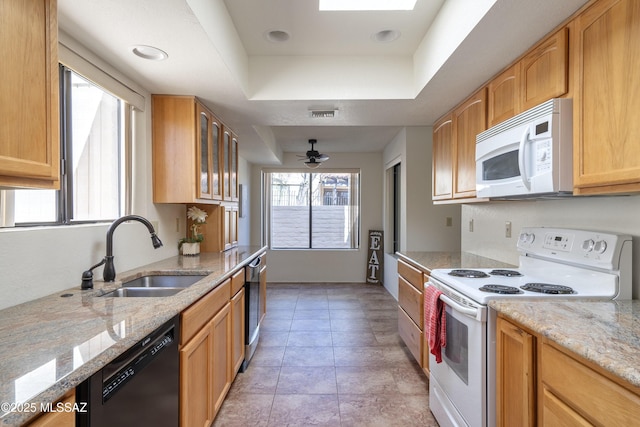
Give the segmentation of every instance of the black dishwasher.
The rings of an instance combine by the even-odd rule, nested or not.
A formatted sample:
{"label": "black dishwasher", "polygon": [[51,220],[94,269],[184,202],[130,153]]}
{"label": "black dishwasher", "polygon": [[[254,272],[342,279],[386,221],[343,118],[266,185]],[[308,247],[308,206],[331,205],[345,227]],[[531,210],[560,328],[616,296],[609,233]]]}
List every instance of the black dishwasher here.
{"label": "black dishwasher", "polygon": [[78,413],[77,422],[78,427],[119,427],[160,426],[175,427],[179,425],[179,362],[178,345],[179,337],[178,316],[176,316],[129,349],[81,384],[76,390],[78,402],[87,402],[87,413]]}

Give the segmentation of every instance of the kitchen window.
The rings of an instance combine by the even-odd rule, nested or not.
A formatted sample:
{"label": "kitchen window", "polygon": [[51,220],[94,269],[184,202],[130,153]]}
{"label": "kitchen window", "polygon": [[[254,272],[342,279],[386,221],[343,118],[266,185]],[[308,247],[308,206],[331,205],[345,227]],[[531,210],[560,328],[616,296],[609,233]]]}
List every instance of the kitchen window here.
{"label": "kitchen window", "polygon": [[128,157],[132,112],[132,108],[128,103],[62,64],[60,70],[61,124],[61,190],[14,190],[14,223],[18,225],[67,224],[87,222],[110,221],[127,213],[128,177]]}
{"label": "kitchen window", "polygon": [[270,172],[265,173],[267,208],[266,214],[270,249],[355,249],[359,247],[359,185],[360,173],[355,171],[328,170],[321,173],[313,173],[296,171]]}

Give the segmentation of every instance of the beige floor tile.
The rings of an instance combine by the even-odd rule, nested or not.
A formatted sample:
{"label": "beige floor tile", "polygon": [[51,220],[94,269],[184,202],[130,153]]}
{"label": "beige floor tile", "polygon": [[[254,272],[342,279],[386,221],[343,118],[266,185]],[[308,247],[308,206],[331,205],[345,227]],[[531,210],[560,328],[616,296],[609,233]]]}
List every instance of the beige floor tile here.
{"label": "beige floor tile", "polygon": [[215,427],[264,427],[268,425],[268,421],[274,398],[274,394],[230,394],[225,400],[217,416],[213,425]]}
{"label": "beige floor tile", "polygon": [[336,377],[335,367],[304,367],[284,366],[281,370],[277,387],[276,394],[337,394]]}
{"label": "beige floor tile", "polygon": [[326,427],[337,427],[341,425],[340,418],[338,398],[336,394],[330,395],[275,395],[268,426],[273,427],[307,427],[311,426]]}
{"label": "beige floor tile", "polygon": [[295,309],[293,320],[301,320],[299,319],[308,320],[329,320],[329,309]]}
{"label": "beige floor tile", "polygon": [[333,345],[336,347],[370,346],[377,346],[379,344],[373,332],[367,331],[360,331],[352,332],[346,331],[344,332],[340,331],[332,331]]}
{"label": "beige floor tile", "polygon": [[251,363],[246,371],[241,373],[238,373],[229,394],[241,393],[274,394],[276,389],[280,371],[280,367],[265,367],[257,366]]}
{"label": "beige floor tile", "polygon": [[291,324],[291,331],[331,331],[331,322],[328,318],[326,319],[317,320],[311,319],[294,319]]}
{"label": "beige floor tile", "polygon": [[332,333],[329,331],[293,331],[289,333],[289,338],[287,342],[287,346],[304,347],[315,347],[320,346],[329,347],[333,345],[332,337]]}
{"label": "beige floor tile", "polygon": [[259,346],[264,347],[282,346],[282,347],[286,346],[288,339],[289,335],[289,331],[273,331],[261,330],[259,340]]}
{"label": "beige floor tile", "polygon": [[263,366],[278,367],[282,365],[285,350],[285,346],[271,347],[259,346],[251,360],[250,364],[254,366]]}
{"label": "beige floor tile", "polygon": [[365,367],[336,367],[336,376],[339,394],[397,394],[399,390],[394,378],[392,369]]}
{"label": "beige floor tile", "polygon": [[333,347],[304,347],[288,346],[285,351],[283,362],[283,366],[329,366],[333,367],[335,364]]}
{"label": "beige floor tile", "polygon": [[341,422],[343,426],[356,427],[434,427],[438,426],[429,409],[428,402],[428,397],[424,396],[403,395],[399,396],[374,394],[364,395],[344,395],[339,395]]}

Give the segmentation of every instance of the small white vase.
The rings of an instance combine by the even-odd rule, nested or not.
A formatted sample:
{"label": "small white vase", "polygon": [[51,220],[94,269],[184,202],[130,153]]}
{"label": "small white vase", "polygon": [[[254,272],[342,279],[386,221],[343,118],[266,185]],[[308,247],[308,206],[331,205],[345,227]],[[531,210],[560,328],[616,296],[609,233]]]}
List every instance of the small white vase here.
{"label": "small white vase", "polygon": [[200,244],[199,242],[193,243],[185,243],[187,242],[183,243],[181,247],[183,256],[196,256],[200,254]]}

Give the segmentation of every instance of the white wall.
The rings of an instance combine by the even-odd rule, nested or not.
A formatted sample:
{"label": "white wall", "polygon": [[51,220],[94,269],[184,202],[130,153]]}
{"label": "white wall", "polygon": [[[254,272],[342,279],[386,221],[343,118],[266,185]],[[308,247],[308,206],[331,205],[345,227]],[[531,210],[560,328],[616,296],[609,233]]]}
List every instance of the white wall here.
{"label": "white wall", "polygon": [[[567,199],[549,200],[496,202],[463,205],[462,210],[462,249],[480,255],[518,265],[518,254],[516,250],[516,241],[522,226],[545,226],[606,231],[633,235],[634,245],[633,264],[636,270],[640,264],[640,216],[640,196],[608,196],[606,197],[576,197]],[[640,280],[636,273],[633,278],[634,298],[640,298]],[[506,221],[512,222],[512,237],[506,239],[504,231]],[[474,232],[468,232],[468,222],[473,219],[474,223]]]}
{"label": "white wall", "polygon": [[[382,228],[382,207],[381,203],[382,185],[382,153],[327,153],[331,159],[325,163],[327,168],[361,168],[361,227],[360,248],[356,250],[269,250],[267,255],[268,263],[268,281],[273,282],[365,282],[367,248],[366,241],[370,229],[378,230]],[[260,229],[260,207],[252,206],[252,240],[259,242]],[[285,153],[283,164],[278,168],[300,168],[301,164],[293,153]],[[251,185],[259,189],[262,170],[261,165],[254,165]],[[259,195],[252,194],[253,203],[259,200]]]}
{"label": "white wall", "polygon": [[[384,169],[388,170],[397,164],[401,164],[401,206],[402,215],[401,221],[400,251],[460,251],[460,225],[461,209],[459,205],[434,205],[431,200],[432,176],[432,127],[407,127],[400,131],[396,137],[385,148],[383,155]],[[396,260],[392,252],[391,230],[387,230],[385,236],[385,277],[384,284],[388,291],[397,298],[397,281]],[[391,218],[389,197],[392,193],[389,188],[390,183],[385,179],[384,198],[385,224],[389,227]],[[447,226],[447,218],[451,218],[451,226]]]}

